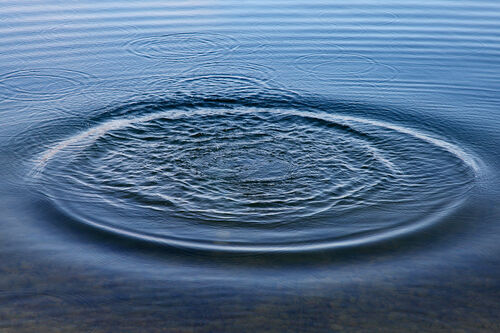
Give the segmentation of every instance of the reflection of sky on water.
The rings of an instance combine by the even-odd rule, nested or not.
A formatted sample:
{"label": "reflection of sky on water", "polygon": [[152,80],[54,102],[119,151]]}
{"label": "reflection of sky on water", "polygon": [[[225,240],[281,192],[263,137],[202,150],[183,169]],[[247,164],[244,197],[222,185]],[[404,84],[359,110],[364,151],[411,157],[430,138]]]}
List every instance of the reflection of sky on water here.
{"label": "reflection of sky on water", "polygon": [[[498,266],[498,162],[499,48],[500,5],[493,1],[442,1],[327,2],[252,1],[98,2],[4,2],[0,11],[0,168],[0,328],[10,332],[36,330],[97,331],[139,331],[147,326],[151,331],[191,329],[199,331],[283,331],[293,327],[299,331],[370,331],[375,327],[385,331],[498,331]],[[242,104],[257,108],[279,102],[302,113],[314,103],[323,104],[321,110],[346,117],[369,119],[425,134],[477,158],[480,172],[472,188],[447,216],[437,214],[439,223],[404,236],[349,250],[286,254],[233,254],[162,247],[100,231],[80,222],[32,185],[27,171],[31,160],[81,134],[91,132],[107,121],[130,119],[129,108],[158,101],[190,101],[183,111],[202,105],[212,107]],[[222,153],[195,160],[205,166],[209,178],[226,169],[228,182],[242,175],[245,181],[283,181],[276,172],[265,170],[273,166],[288,170],[289,160],[275,157],[273,149],[282,144],[278,139],[261,152],[254,149],[246,154]],[[427,163],[437,170],[427,181],[441,172],[456,173],[461,170],[447,167],[446,155],[421,154],[417,146],[407,150],[419,158],[434,156]],[[402,148],[405,136],[392,143],[378,142],[380,157]],[[73,173],[85,171],[90,164],[70,162],[76,155],[64,154]],[[409,215],[409,210],[379,209],[374,216]],[[101,143],[94,155],[104,159],[114,146]],[[211,225],[216,235],[227,238],[227,230]],[[456,178],[448,177],[440,186],[450,188]],[[60,189],[55,181],[44,189]],[[417,200],[404,207],[416,207],[423,201]],[[174,130],[166,121],[159,128]],[[245,187],[236,183],[232,191]],[[150,140],[147,133],[137,138]],[[135,162],[142,155],[135,150]],[[377,163],[363,167],[382,167]]]}

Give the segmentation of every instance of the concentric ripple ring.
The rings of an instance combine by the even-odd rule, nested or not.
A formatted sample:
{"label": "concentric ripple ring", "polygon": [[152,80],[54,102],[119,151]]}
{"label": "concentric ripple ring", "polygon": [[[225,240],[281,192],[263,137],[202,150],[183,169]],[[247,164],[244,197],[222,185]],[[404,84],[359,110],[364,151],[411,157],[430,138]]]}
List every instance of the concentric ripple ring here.
{"label": "concentric ripple ring", "polygon": [[456,145],[436,136],[394,123],[347,114],[283,106],[263,107],[244,105],[161,106],[148,103],[121,107],[120,115],[101,119],[96,125],[59,142],[38,156],[31,174],[41,192],[55,202],[57,207],[76,220],[104,231],[153,243],[184,248],[233,252],[295,252],[355,246],[396,237],[436,223],[447,212],[459,206],[474,185],[479,168],[475,158]]}
{"label": "concentric ripple ring", "polygon": [[198,58],[210,58],[222,56],[236,48],[238,44],[236,40],[229,36],[216,33],[177,33],[158,36],[152,36],[139,38],[128,42],[127,47],[128,51],[136,55],[148,58],[159,58],[165,60],[182,61],[187,58],[191,59]]}
{"label": "concentric ripple ring", "polygon": [[8,99],[29,101],[40,100],[54,100],[83,90],[91,85],[96,79],[88,74],[83,72],[71,70],[54,68],[39,68],[37,69],[21,70],[0,75],[0,88],[2,88],[0,95]]}

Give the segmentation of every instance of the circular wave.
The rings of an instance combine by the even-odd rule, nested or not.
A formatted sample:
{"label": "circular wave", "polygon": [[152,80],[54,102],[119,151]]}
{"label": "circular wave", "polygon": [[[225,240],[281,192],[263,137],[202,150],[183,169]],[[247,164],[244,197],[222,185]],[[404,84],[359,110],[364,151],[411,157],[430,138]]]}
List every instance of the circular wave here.
{"label": "circular wave", "polygon": [[213,102],[202,107],[145,102],[122,106],[114,116],[104,116],[98,124],[55,144],[37,159],[34,176],[42,192],[54,200],[60,208],[78,220],[102,230],[161,244],[198,249],[249,252],[303,251],[351,246],[377,241],[412,231],[434,222],[442,214],[460,203],[473,185],[477,169],[475,161],[457,146],[435,137],[400,125],[345,114],[345,110],[335,113],[318,110],[278,105],[264,107]]}
{"label": "circular wave", "polygon": [[397,74],[397,70],[390,66],[378,62],[373,59],[363,55],[357,54],[353,54],[341,52],[330,54],[314,54],[298,57],[295,61],[296,68],[302,71],[313,75],[319,79],[339,79],[351,81],[365,80],[384,81],[390,81],[394,79]]}
{"label": "circular wave", "polygon": [[158,58],[178,61],[182,61],[188,58],[207,58],[218,57],[235,49],[238,44],[236,40],[228,36],[215,33],[177,33],[159,36],[144,37],[132,40],[127,45],[127,49],[133,54],[149,58]]}
{"label": "circular wave", "polygon": [[0,86],[4,88],[3,95],[9,99],[22,100],[37,100],[35,101],[57,99],[85,88],[91,84],[92,76],[82,72],[77,71],[53,68],[46,68],[44,69],[34,69],[17,71],[5,74],[0,76]]}
{"label": "circular wave", "polygon": [[255,78],[265,82],[274,79],[275,75],[274,69],[260,64],[249,63],[239,64],[232,62],[209,62],[192,67],[183,73],[184,76],[239,76]]}
{"label": "circular wave", "polygon": [[288,99],[293,100],[297,98],[297,94],[289,90],[285,89],[270,79],[258,78],[257,75],[252,76],[248,76],[237,74],[227,74],[223,73],[208,73],[200,75],[189,75],[174,77],[165,77],[151,78],[149,86],[150,90],[160,95],[170,95],[174,99],[181,97],[183,100],[194,101],[202,99],[204,100],[227,101],[236,102],[244,100],[253,104],[252,100],[257,101],[262,104],[267,104],[268,100]]}

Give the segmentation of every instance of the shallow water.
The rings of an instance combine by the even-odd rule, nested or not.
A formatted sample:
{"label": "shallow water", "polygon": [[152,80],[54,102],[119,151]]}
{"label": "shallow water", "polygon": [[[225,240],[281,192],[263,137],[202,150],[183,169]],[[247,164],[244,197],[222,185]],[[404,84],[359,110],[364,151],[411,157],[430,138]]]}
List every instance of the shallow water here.
{"label": "shallow water", "polygon": [[0,329],[7,332],[56,331],[199,331],[203,332],[372,331],[498,331],[500,288],[498,184],[500,107],[500,5],[493,1],[371,2],[213,2],[207,1],[151,2],[25,2],[4,2],[0,11],[0,133],[2,164],[0,168],[0,257]]}

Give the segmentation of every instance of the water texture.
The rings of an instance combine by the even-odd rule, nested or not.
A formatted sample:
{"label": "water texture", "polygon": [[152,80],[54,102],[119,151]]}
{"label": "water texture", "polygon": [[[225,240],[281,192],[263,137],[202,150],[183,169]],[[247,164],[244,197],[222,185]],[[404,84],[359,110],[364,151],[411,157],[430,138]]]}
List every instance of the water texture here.
{"label": "water texture", "polygon": [[138,103],[120,108],[121,116],[113,119],[113,109],[107,113],[110,118],[58,143],[35,159],[32,173],[36,184],[43,192],[76,218],[108,231],[169,245],[236,251],[301,251],[352,245],[408,232],[420,225],[428,224],[433,214],[443,215],[444,211],[458,204],[472,187],[479,168],[473,158],[454,145],[411,129],[388,123],[321,111],[293,109],[278,107],[259,108],[241,105],[185,107],[176,108],[171,102],[166,108],[161,102]]}
{"label": "water texture", "polygon": [[495,332],[500,330],[498,318],[500,294],[499,197],[500,5],[493,1],[281,1],[265,2],[161,1],[125,2],[112,0],[68,2],[4,1],[0,7],[0,307],[0,332]]}

